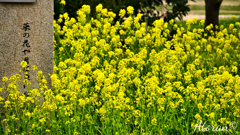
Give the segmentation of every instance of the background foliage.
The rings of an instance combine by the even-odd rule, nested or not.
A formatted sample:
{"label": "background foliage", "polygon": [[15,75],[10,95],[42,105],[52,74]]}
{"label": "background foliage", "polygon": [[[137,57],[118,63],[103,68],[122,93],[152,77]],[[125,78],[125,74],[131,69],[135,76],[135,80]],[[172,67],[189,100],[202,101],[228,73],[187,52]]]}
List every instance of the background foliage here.
{"label": "background foliage", "polygon": [[[190,10],[189,6],[187,5],[188,1],[189,0],[66,0],[65,11],[61,8],[60,0],[54,0],[54,10],[55,14],[54,19],[56,20],[59,16],[59,15],[65,13],[63,12],[68,12],[70,17],[72,17],[76,18],[76,11],[82,7],[82,5],[91,5],[91,16],[96,16],[96,12],[95,8],[100,2],[103,6],[103,8],[107,8],[108,10],[113,12],[115,13],[119,13],[120,9],[125,9],[129,6],[131,6],[135,8],[134,13],[135,15],[139,12],[145,15],[148,15],[149,19],[149,24],[151,24],[156,20],[161,18],[165,21],[170,21],[168,20],[179,18],[177,19],[182,20],[182,17],[187,15],[187,14]],[[161,13],[161,11],[156,9],[156,8],[160,6],[163,9]],[[119,16],[115,17],[115,21],[119,20]],[[141,21],[145,21],[143,17]],[[196,0],[192,0],[190,1],[194,1]]]}

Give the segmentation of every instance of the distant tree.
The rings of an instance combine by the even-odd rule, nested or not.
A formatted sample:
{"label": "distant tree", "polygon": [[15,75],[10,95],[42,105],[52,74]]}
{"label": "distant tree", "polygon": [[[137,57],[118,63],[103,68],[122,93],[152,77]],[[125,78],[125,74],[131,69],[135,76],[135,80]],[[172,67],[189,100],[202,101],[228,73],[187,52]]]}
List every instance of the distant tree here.
{"label": "distant tree", "polygon": [[219,13],[221,4],[223,0],[205,0],[205,27],[211,24],[213,24],[213,29],[215,32],[215,28],[216,24],[218,27],[219,23]]}
{"label": "distant tree", "polygon": [[[190,10],[189,5],[187,5],[187,4],[189,0],[142,0],[145,1],[141,3],[141,7],[143,7],[140,9],[143,14],[147,12],[148,16],[149,14],[150,24],[156,20],[161,18],[165,20],[163,21],[167,21],[166,22],[171,20],[172,19],[176,20],[174,19],[178,18],[179,20],[183,20],[183,16],[186,16]],[[163,9],[161,13],[159,10],[156,10],[156,5],[161,7]],[[189,1],[194,1],[195,3],[195,0],[191,0]]]}

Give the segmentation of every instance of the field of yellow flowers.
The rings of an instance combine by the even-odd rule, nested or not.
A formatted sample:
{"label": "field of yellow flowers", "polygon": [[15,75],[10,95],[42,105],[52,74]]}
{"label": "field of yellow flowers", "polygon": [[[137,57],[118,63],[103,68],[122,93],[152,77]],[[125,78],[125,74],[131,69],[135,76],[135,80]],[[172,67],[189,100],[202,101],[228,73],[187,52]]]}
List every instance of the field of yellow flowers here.
{"label": "field of yellow flowers", "polygon": [[[132,7],[128,7],[127,11],[121,10],[119,14],[122,19],[127,13],[129,17],[122,23],[113,21],[116,14],[103,9],[101,4],[96,7],[98,13],[95,19],[89,16],[91,6],[85,5],[77,11],[77,20],[69,17],[67,13],[60,15],[58,20],[54,20],[54,73],[51,77],[52,89],[47,89],[45,77],[38,70],[39,88],[31,90],[28,97],[18,91],[16,83],[20,80],[20,75],[15,75],[10,78],[2,78],[5,87],[0,88],[0,92],[10,91],[7,101],[0,97],[6,111],[6,118],[1,119],[2,134],[61,134],[100,134],[107,135],[114,134],[119,135],[130,134],[134,135],[141,134],[180,134],[240,134],[240,79],[239,75],[240,59],[240,23],[231,24],[227,28],[220,26],[216,32],[211,31],[211,25],[202,30],[194,27],[198,25],[204,26],[204,19],[198,23],[196,17],[187,21],[187,30],[172,21],[166,22],[160,19],[155,21],[153,27],[149,27],[146,35],[145,23],[139,23],[142,14],[134,16]],[[169,30],[176,30],[176,34],[172,38]],[[21,66],[25,67],[27,63],[23,62]],[[40,103],[44,99],[43,105]]]}

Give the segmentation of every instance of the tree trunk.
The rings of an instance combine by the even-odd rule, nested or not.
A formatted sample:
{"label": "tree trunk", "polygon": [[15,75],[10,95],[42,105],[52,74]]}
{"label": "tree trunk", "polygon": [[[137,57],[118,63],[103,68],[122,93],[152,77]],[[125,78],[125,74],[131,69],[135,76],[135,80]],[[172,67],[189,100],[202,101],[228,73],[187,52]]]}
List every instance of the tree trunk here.
{"label": "tree trunk", "polygon": [[219,23],[219,14],[220,6],[222,2],[222,0],[205,0],[205,27],[211,24],[213,24],[213,29],[215,32],[215,28],[216,24],[218,27]]}

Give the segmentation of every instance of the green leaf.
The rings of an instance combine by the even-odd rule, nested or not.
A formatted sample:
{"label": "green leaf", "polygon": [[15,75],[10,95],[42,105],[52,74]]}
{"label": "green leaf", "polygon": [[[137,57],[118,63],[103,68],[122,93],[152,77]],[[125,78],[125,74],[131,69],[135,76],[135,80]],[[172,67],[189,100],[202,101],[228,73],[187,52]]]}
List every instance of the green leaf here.
{"label": "green leaf", "polygon": [[24,131],[23,127],[21,125],[19,129],[20,134],[22,134]]}
{"label": "green leaf", "polygon": [[30,121],[33,121],[33,117],[32,118],[31,116]]}
{"label": "green leaf", "polygon": [[53,121],[52,119],[52,123],[55,124],[58,122],[54,120]]}

